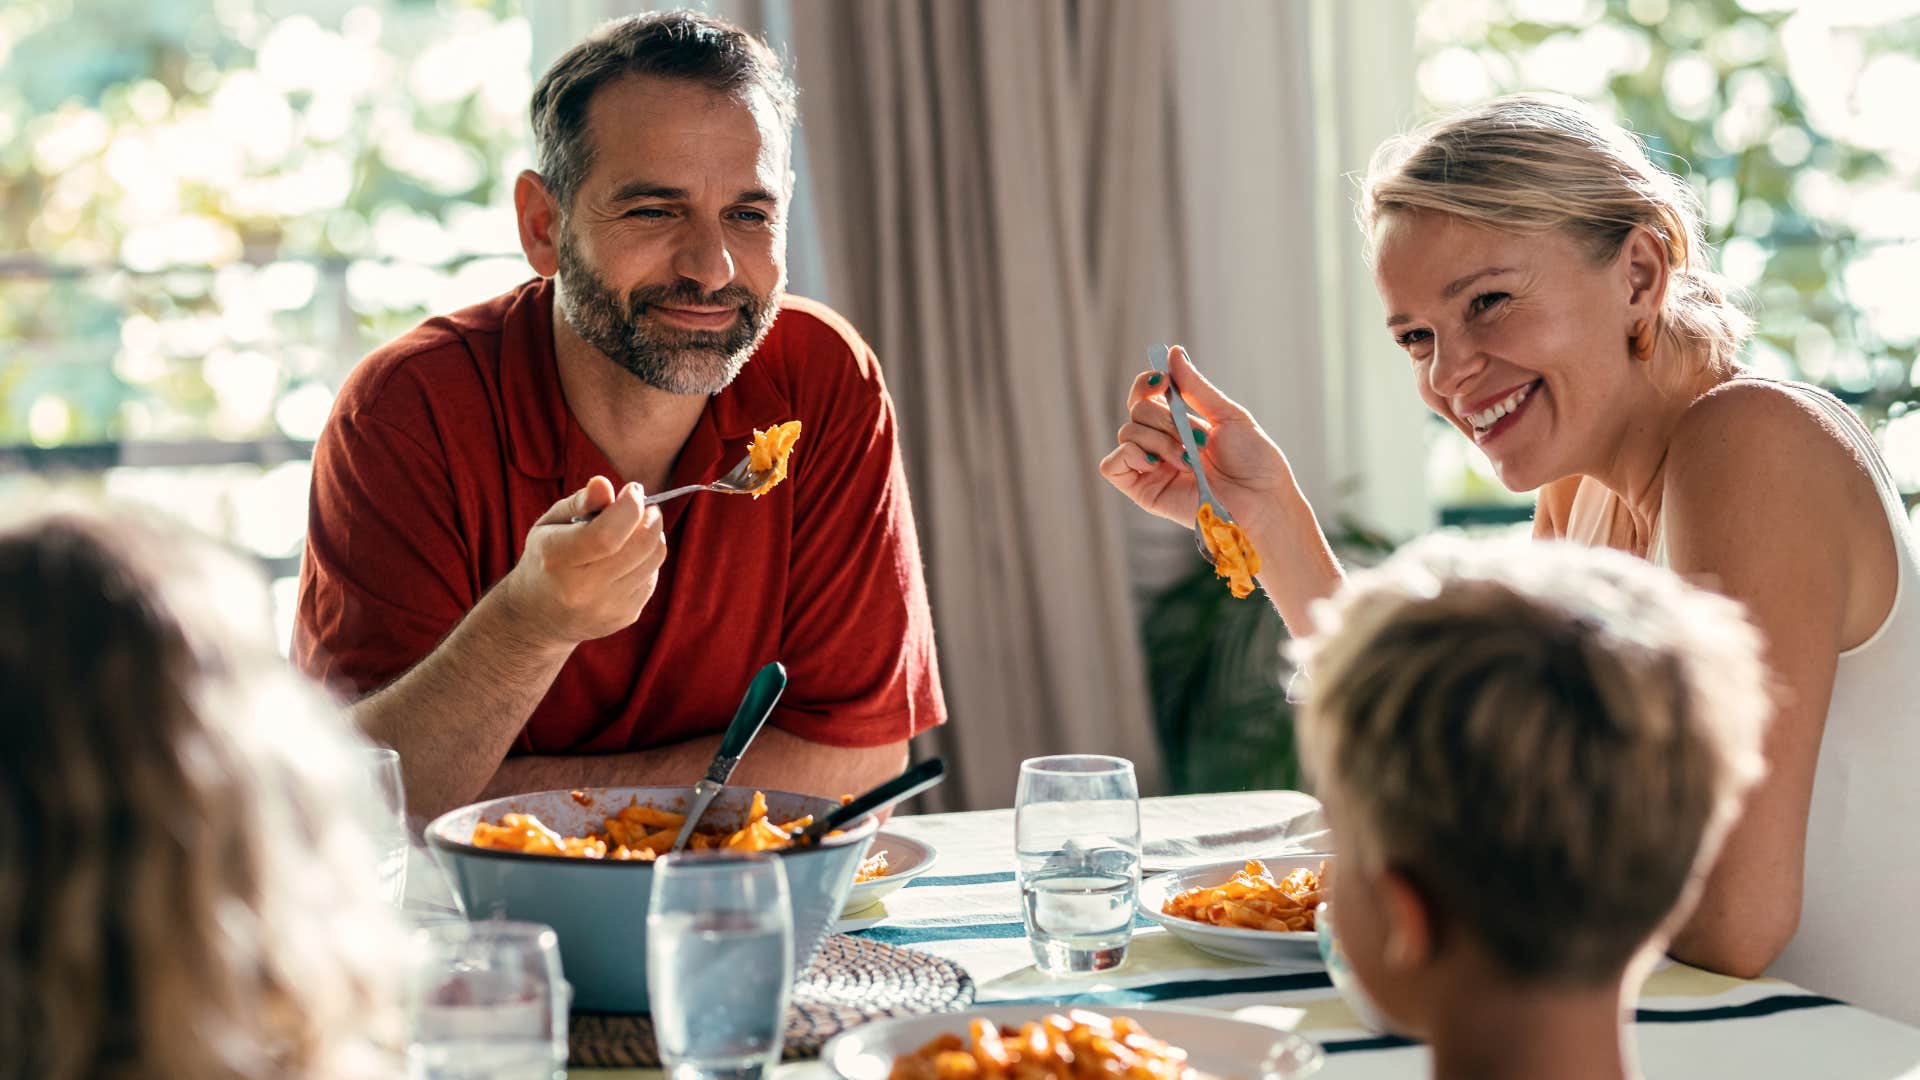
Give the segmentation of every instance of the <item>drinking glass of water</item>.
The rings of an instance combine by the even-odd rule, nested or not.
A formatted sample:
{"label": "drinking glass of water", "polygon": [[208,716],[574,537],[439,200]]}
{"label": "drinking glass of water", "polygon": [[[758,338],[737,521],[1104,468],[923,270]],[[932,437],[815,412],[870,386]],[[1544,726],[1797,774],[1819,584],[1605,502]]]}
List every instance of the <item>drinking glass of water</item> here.
{"label": "drinking glass of water", "polygon": [[362,751],[365,772],[376,804],[372,809],[372,834],[378,858],[378,874],[391,902],[398,907],[405,901],[410,840],[399,755],[392,748],[372,747]]}
{"label": "drinking glass of water", "polygon": [[793,933],[788,883],[780,858],[758,853],[681,852],[665,856],[654,863],[647,920],[647,975],[653,1025],[660,1057],[673,1080],[760,1080],[779,1063],[793,973]]}
{"label": "drinking glass of water", "polygon": [[413,1028],[409,1046],[410,1080],[558,1080],[566,1075],[568,996],[554,931],[545,925],[499,920],[472,922],[446,920],[428,924],[413,932],[414,964],[410,1000]]}
{"label": "drinking glass of water", "polygon": [[1130,940],[1140,873],[1141,846],[1137,784],[1132,763],[1122,758],[1093,755],[1065,755],[1029,759],[1021,765],[1015,803],[1018,871],[1027,937],[1039,968],[1051,974],[1104,971],[1123,963]]}

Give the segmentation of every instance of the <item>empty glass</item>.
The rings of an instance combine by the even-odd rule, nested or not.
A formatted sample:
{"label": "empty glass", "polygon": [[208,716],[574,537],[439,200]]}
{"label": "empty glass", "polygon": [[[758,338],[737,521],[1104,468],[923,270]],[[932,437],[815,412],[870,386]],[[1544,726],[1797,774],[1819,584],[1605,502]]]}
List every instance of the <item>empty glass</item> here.
{"label": "empty glass", "polygon": [[413,1028],[409,1048],[410,1080],[557,1080],[566,1076],[568,995],[554,932],[542,924],[498,920],[477,922],[436,921],[415,930],[410,1000]]}
{"label": "empty glass", "polygon": [[405,899],[410,842],[400,761],[397,751],[382,746],[363,750],[365,771],[377,805],[372,806],[371,823],[372,838],[376,848],[378,873],[393,905],[401,905]]}
{"label": "empty glass", "polygon": [[647,975],[653,1025],[660,1057],[674,1080],[756,1080],[772,1071],[780,1059],[793,971],[792,920],[785,869],[779,858],[765,854],[685,852],[666,856],[654,863],[647,921]]}
{"label": "empty glass", "polygon": [[1132,763],[1123,758],[1093,755],[1065,755],[1030,759],[1021,765],[1016,798],[1016,851],[1026,933],[1039,969],[1054,974],[1103,971],[1124,963],[1130,939],[1140,876],[1141,847],[1137,785]]}

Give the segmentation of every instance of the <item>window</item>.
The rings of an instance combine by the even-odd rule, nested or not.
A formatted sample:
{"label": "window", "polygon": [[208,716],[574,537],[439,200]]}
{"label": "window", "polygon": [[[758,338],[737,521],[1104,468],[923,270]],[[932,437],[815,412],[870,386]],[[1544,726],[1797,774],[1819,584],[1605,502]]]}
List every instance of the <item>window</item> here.
{"label": "window", "polygon": [[0,499],[12,505],[75,489],[152,503],[258,555],[272,568],[284,643],[305,521],[309,453],[343,377],[365,352],[429,315],[474,303],[528,277],[511,214],[511,181],[530,162],[524,114],[530,91],[531,28],[513,0],[383,0],[359,4],[215,0],[70,4],[44,1],[0,8],[0,415]]}
{"label": "window", "polygon": [[[1418,89],[1424,112],[1431,113],[1523,89],[1560,91],[1592,102],[1645,137],[1659,161],[1691,176],[1707,210],[1707,232],[1719,269],[1742,289],[1759,328],[1746,360],[1754,370],[1823,384],[1854,406],[1878,433],[1903,490],[1920,493],[1920,310],[1912,284],[1920,279],[1920,133],[1912,114],[1920,95],[1920,11],[1914,4],[1851,0],[1482,0],[1424,4],[1417,25]],[[1430,443],[1430,484],[1444,520],[1462,523],[1525,518],[1531,499],[1504,491],[1475,447],[1438,430]]]}

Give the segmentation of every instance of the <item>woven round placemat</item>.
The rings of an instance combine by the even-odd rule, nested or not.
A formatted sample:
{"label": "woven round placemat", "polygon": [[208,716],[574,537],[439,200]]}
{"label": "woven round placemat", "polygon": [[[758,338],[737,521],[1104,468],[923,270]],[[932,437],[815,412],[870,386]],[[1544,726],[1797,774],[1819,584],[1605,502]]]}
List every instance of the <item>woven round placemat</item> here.
{"label": "woven round placemat", "polygon": [[[973,1003],[976,988],[970,976],[958,965],[936,956],[849,935],[828,936],[809,969],[794,985],[786,1026],[783,1057],[788,1060],[815,1058],[824,1042],[842,1031],[876,1019],[954,1011]],[[658,1067],[659,1063],[650,1015],[574,1012],[569,1024],[569,1065],[579,1067]]]}

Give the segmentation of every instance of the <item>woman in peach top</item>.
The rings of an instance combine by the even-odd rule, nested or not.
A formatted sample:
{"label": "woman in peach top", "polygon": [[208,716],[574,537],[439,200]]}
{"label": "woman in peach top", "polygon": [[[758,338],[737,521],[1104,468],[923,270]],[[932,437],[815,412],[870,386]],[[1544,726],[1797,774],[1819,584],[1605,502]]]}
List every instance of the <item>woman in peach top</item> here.
{"label": "woman in peach top", "polygon": [[[1506,487],[1538,491],[1534,535],[1621,548],[1673,568],[1742,602],[1765,635],[1778,704],[1767,740],[1768,776],[1752,796],[1693,918],[1671,945],[1679,959],[1743,977],[1769,972],[1920,1023],[1920,935],[1911,930],[1911,897],[1920,894],[1920,793],[1920,595],[1920,544],[1873,440],[1846,408],[1820,389],[1744,374],[1735,359],[1752,326],[1707,267],[1696,199],[1684,181],[1652,165],[1634,136],[1565,99],[1520,95],[1452,116],[1381,148],[1365,186],[1361,215],[1390,332],[1407,354],[1416,391],[1431,409],[1484,450]],[[1296,636],[1310,629],[1312,603],[1338,588],[1343,575],[1281,452],[1256,422],[1177,353],[1172,375],[1207,439],[1202,456],[1217,496],[1244,526],[1265,567],[1258,579]],[[1130,417],[1100,471],[1146,511],[1191,525],[1196,497],[1157,375],[1142,373],[1130,389]]]}

